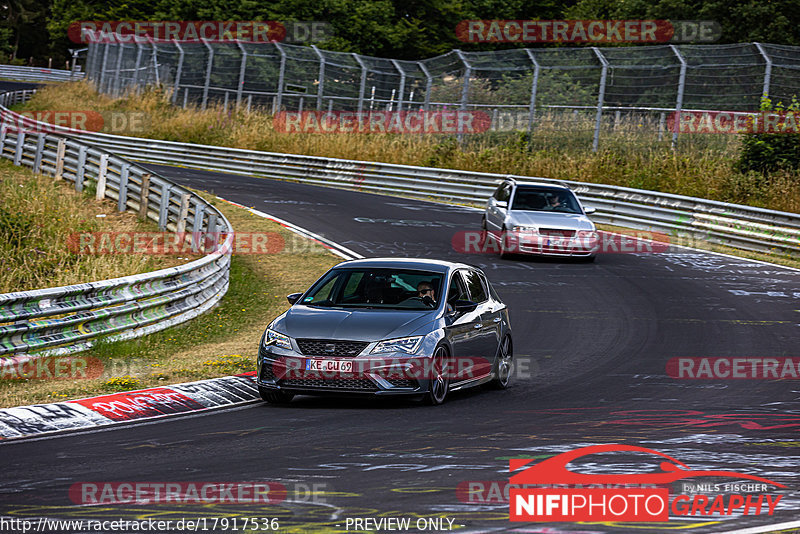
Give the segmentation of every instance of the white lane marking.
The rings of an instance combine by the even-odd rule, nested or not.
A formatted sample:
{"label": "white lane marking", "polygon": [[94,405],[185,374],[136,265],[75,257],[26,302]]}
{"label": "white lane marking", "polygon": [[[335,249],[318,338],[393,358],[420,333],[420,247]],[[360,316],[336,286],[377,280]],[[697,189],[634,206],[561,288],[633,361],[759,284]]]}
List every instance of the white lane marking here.
{"label": "white lane marking", "polygon": [[725,534],[755,534],[771,532],[792,528],[800,527],[800,521],[792,521],[770,525],[760,526],[730,531],[725,531]]}
{"label": "white lane marking", "polygon": [[335,242],[299,226],[287,221],[266,213],[226,199],[222,197],[217,196],[218,199],[244,209],[255,215],[271,220],[279,224],[288,230],[307,238],[317,241],[338,256],[347,260],[356,259],[361,259],[366,257]]}

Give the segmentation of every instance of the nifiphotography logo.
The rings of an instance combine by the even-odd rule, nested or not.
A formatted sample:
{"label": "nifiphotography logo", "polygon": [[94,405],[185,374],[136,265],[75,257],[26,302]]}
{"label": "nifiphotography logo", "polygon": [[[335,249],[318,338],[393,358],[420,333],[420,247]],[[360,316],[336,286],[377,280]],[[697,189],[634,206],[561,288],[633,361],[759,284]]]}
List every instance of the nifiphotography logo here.
{"label": "nifiphotography logo", "polygon": [[[539,522],[609,521],[622,522],[667,522],[670,516],[693,517],[773,514],[777,505],[783,496],[766,494],[768,486],[783,488],[787,487],[762,477],[732,471],[716,470],[694,470],[670,456],[648,448],[621,444],[604,444],[584,447],[548,458],[510,477],[510,521]],[[667,460],[660,463],[661,472],[610,474],[577,473],[566,468],[569,463],[588,455],[608,452],[635,452],[655,455]],[[670,498],[670,490],[665,485],[681,480],[701,477],[721,477],[752,481],[747,483],[713,484],[691,486],[726,492],[713,496],[693,492],[689,495],[681,493]],[[535,459],[510,459],[510,471],[515,472]]]}

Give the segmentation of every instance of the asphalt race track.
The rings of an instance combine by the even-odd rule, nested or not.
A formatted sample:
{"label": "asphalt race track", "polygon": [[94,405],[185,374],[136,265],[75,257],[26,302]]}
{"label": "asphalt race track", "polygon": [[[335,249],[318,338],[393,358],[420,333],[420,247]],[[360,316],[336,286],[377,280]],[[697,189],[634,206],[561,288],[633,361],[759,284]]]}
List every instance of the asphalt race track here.
{"label": "asphalt race track", "polygon": [[[443,406],[432,408],[401,401],[334,400],[300,396],[286,408],[259,404],[231,410],[49,438],[0,443],[0,515],[7,518],[142,519],[278,517],[281,532],[346,532],[348,518],[385,517],[445,519],[420,531],[439,532],[459,528],[463,532],[721,532],[800,520],[800,409],[800,384],[795,380],[695,380],[670,378],[665,371],[668,359],[678,357],[789,357],[800,344],[800,271],[680,248],[668,253],[601,255],[594,264],[530,259],[500,260],[497,255],[458,254],[450,243],[455,232],[478,229],[480,214],[474,210],[406,199],[202,171],[151,166],[173,180],[255,208],[319,234],[365,256],[424,257],[463,261],[481,266],[511,309],[516,367],[509,390],[454,393]],[[509,457],[543,457],[598,443],[621,443],[659,450],[696,469],[716,469],[758,475],[788,486],[773,516],[674,517],[667,523],[510,523],[507,502],[481,494],[468,503],[456,489],[471,481],[496,482],[500,488],[508,479]],[[273,505],[222,504],[205,506],[168,504],[76,506],[69,498],[70,485],[86,481],[255,481],[281,482],[288,490],[287,500]],[[583,467],[590,472],[648,472],[659,464],[642,455],[616,455]]]}

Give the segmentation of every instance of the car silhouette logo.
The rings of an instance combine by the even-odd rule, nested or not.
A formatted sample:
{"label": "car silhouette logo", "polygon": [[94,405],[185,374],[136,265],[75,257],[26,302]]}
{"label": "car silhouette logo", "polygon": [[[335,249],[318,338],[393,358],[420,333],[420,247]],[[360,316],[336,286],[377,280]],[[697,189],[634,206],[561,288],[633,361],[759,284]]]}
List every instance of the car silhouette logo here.
{"label": "car silhouette logo", "polygon": [[[692,470],[685,464],[661,452],[642,447],[618,444],[588,446],[554,456],[538,463],[511,477],[509,482],[514,485],[567,484],[664,484],[687,478],[706,476],[741,478],[762,482],[782,488],[786,486],[764,478],[737,472],[718,470]],[[567,469],[566,465],[578,458],[592,454],[616,451],[631,451],[648,453],[670,460],[659,465],[663,472],[619,474],[582,474]],[[533,461],[533,459],[511,459],[509,470],[513,471]]]}

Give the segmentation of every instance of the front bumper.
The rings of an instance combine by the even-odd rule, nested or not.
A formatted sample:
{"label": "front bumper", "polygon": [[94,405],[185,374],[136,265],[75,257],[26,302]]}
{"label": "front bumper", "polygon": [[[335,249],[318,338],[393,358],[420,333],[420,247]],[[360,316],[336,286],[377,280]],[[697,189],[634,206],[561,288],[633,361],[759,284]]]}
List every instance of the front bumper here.
{"label": "front bumper", "polygon": [[568,237],[520,234],[509,239],[507,249],[515,253],[557,257],[589,257],[595,255],[599,247],[599,240],[595,237],[574,236]]}
{"label": "front bumper", "polygon": [[[262,345],[259,351],[257,385],[262,388],[301,394],[386,395],[418,395],[427,391],[427,380],[417,376],[411,369],[417,362],[429,359],[424,357],[408,358],[362,358],[341,358],[302,356],[296,355],[286,356],[272,353]],[[311,359],[322,359],[354,363],[352,371],[306,371],[306,362]]]}

